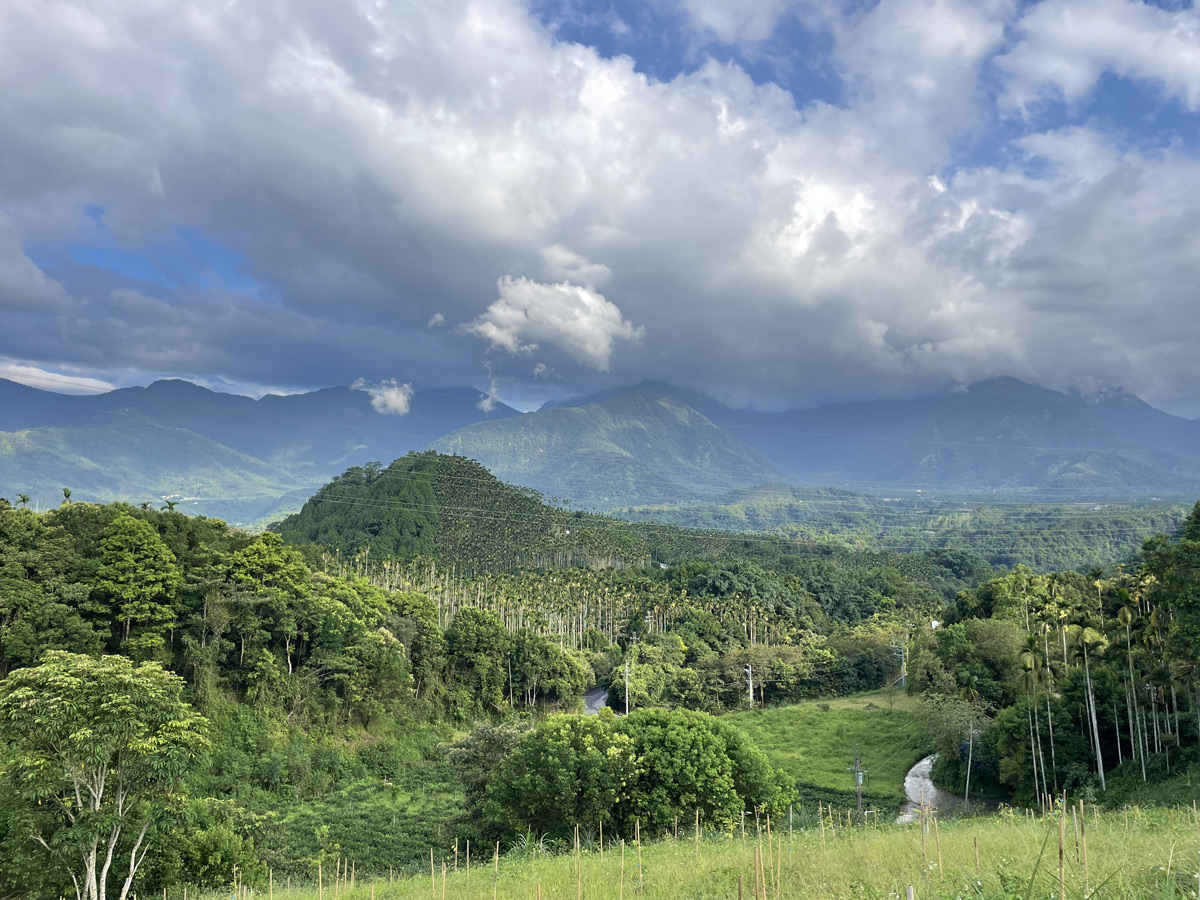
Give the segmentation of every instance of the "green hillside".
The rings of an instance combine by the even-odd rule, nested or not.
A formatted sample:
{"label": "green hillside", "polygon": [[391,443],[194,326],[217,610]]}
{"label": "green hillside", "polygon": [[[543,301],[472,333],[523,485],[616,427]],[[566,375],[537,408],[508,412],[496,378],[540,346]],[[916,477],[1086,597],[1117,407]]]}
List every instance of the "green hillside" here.
{"label": "green hillside", "polygon": [[286,476],[282,470],[189,430],[160,424],[130,410],[104,414],[88,425],[0,433],[0,494],[12,497],[22,493],[52,506],[63,500],[62,487],[70,488],[73,499],[100,502],[119,501],[159,505],[168,498],[178,502],[179,509],[248,524],[275,510],[288,493],[312,487]]}
{"label": "green hillside", "polygon": [[725,717],[747,733],[775,767],[794,777],[801,800],[811,804],[820,800],[843,808],[855,802],[852,773],[848,770],[856,746],[861,748],[863,767],[868,773],[864,786],[864,803],[882,807],[881,815],[890,815],[904,801],[904,777],[913,764],[927,753],[920,740],[915,700],[903,693],[880,691],[827,701],[811,701],[790,706],[732,713]]}
{"label": "green hillside", "polygon": [[630,507],[612,513],[629,521],[671,524],[682,527],[765,533],[788,539],[841,542],[851,546],[912,552],[948,549],[971,551],[999,567],[1021,563],[1040,570],[1067,569],[1082,570],[1128,559],[1138,551],[1147,534],[1175,532],[1188,510],[1178,502],[1140,501],[1077,503],[988,502],[976,497],[965,500],[938,499],[908,492],[889,498],[833,488],[768,484],[732,491],[711,502]]}
{"label": "green hillside", "polygon": [[463,571],[477,570],[502,571],[582,564],[640,564],[649,560],[649,546],[634,527],[598,516],[571,512],[545,504],[536,492],[503,483],[472,459],[429,452],[408,454],[385,467],[374,464],[352,468],[319,490],[299,512],[284,519],[275,529],[290,543],[313,544],[346,558],[364,552],[379,559],[436,556]]}
{"label": "green hillside", "polygon": [[753,484],[778,477],[778,470],[756,451],[677,399],[632,391],[610,400],[577,407],[548,409],[510,419],[474,424],[432,443],[433,449],[477,459],[502,480],[533,487],[548,496],[563,497],[601,509],[633,503],[661,503],[715,496],[732,486]]}

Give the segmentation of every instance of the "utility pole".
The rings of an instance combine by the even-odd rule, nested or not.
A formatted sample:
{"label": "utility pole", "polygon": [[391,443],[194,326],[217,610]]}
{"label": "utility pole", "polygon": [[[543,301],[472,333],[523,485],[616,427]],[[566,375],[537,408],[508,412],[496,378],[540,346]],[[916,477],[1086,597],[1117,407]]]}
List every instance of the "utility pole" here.
{"label": "utility pole", "polygon": [[856,744],[854,760],[852,771],[853,771],[857,798],[857,812],[860,822],[863,816],[862,795],[863,783],[865,772],[862,768],[860,746]]}
{"label": "utility pole", "polygon": [[748,680],[748,693],[750,708],[752,709],[754,704],[752,670],[752,666],[748,663],[745,668]]}
{"label": "utility pole", "polygon": [[630,669],[630,665],[628,655],[625,662],[625,714],[629,715],[629,691]]}

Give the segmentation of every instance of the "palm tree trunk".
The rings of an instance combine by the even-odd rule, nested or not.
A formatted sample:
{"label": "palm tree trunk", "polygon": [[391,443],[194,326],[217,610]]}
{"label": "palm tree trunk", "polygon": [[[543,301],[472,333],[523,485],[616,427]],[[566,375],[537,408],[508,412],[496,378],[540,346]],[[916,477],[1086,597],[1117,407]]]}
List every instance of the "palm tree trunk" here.
{"label": "palm tree trunk", "polygon": [[1102,791],[1106,791],[1106,782],[1103,764],[1101,746],[1097,720],[1094,694],[1090,674],[1090,665],[1085,641],[1084,648],[1085,676],[1089,703],[1091,708],[1091,714],[1095,747],[1097,770],[1102,786]]}

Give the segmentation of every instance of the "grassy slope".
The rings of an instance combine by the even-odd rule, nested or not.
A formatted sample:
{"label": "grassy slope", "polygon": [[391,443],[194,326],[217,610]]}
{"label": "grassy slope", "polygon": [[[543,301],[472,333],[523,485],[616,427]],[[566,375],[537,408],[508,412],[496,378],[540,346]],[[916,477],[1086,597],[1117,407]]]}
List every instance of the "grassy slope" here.
{"label": "grassy slope", "polygon": [[[790,849],[784,832],[778,895],[772,882],[769,895],[784,898],[826,898],[903,897],[907,883],[915,886],[917,898],[978,898],[982,900],[1053,896],[1057,891],[1057,820],[1031,820],[1011,815],[939,823],[939,849],[930,833],[923,859],[918,825],[882,826],[876,829],[827,829],[823,849],[821,832],[812,826],[794,831]],[[732,898],[738,896],[738,876],[742,876],[744,897],[755,897],[752,839],[745,844],[724,834],[708,834],[697,849],[689,832],[676,843],[647,844],[639,858],[633,846],[626,848],[623,886],[620,850],[609,845],[602,860],[593,841],[586,841],[581,863],[581,894],[591,900],[617,900],[620,896],[656,898]],[[1100,897],[1121,899],[1195,896],[1196,820],[1190,808],[1106,814],[1095,819],[1089,807],[1087,840],[1090,886]],[[484,868],[453,872],[453,845],[435,848],[437,879],[432,887],[428,866],[411,877],[389,884],[387,871],[373,885],[359,868],[355,891],[340,891],[339,900],[420,900],[443,897],[459,900],[576,898],[576,864],[573,856],[536,854],[525,848],[506,848],[494,880],[489,849],[472,855]],[[1072,820],[1066,822],[1065,874],[1066,896],[1071,900],[1084,897],[1083,869],[1075,858]],[[314,900],[316,890],[276,891],[281,900]],[[978,841],[981,874],[975,875],[974,841]],[[440,865],[445,858],[451,870],[443,882]],[[325,896],[333,897],[331,879],[326,881]],[[635,890],[640,876],[645,890]]]}
{"label": "grassy slope", "polygon": [[828,701],[812,701],[788,707],[732,713],[725,718],[742,728],[768,757],[772,765],[787,771],[799,783],[802,801],[822,799],[843,807],[853,796],[853,777],[848,769],[852,764],[855,744],[860,744],[864,768],[869,772],[865,793],[872,802],[902,804],[904,775],[925,752],[918,739],[914,700],[896,691],[891,709],[885,692],[876,692]]}

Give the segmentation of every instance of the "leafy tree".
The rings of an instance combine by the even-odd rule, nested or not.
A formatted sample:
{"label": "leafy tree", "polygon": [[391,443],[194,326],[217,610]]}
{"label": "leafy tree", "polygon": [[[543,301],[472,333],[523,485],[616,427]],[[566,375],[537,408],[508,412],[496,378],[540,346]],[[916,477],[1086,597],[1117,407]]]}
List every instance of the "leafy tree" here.
{"label": "leafy tree", "polygon": [[20,820],[54,864],[64,866],[79,900],[106,900],[114,877],[119,883],[118,900],[126,900],[153,838],[153,830],[177,802],[176,791],[185,775],[199,761],[207,746],[207,722],[182,700],[183,681],[154,663],[133,664],[122,656],[90,657],[53,650],[38,667],[15,670],[0,686],[0,742],[4,747],[4,784],[19,805]]}
{"label": "leafy tree", "polygon": [[176,620],[173,601],[181,576],[175,557],[152,526],[130,515],[121,515],[108,526],[100,543],[100,564],[95,585],[109,600],[116,618],[122,623],[122,645],[138,658],[151,657],[163,650],[167,633]]}

